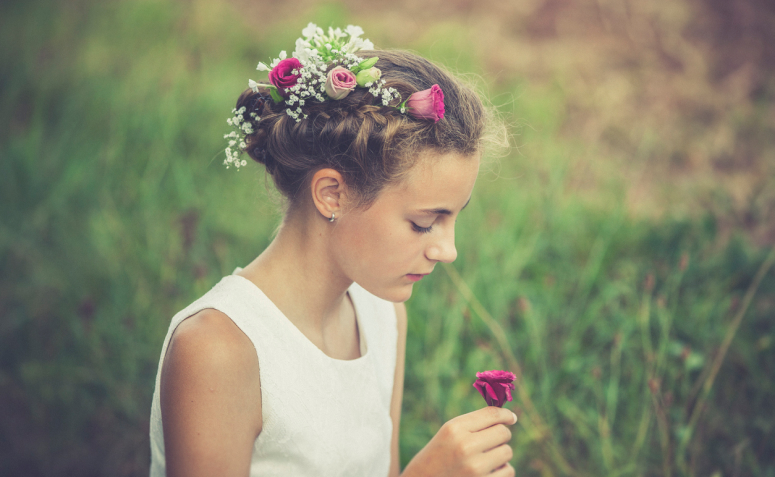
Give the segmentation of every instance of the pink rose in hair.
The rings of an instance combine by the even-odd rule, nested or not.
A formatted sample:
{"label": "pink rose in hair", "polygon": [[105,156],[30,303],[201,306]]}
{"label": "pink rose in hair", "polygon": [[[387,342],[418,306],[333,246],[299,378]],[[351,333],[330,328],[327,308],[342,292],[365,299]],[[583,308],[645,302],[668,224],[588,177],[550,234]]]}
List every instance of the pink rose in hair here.
{"label": "pink rose in hair", "polygon": [[444,117],[445,110],[444,103],[444,94],[440,87],[435,83],[431,88],[421,91],[413,93],[408,99],[406,103],[410,115],[415,118],[433,120],[437,122]]}
{"label": "pink rose in hair", "polygon": [[357,85],[356,76],[349,70],[341,66],[337,66],[328,72],[327,79],[325,86],[325,90],[329,97],[334,100],[340,100],[346,97]]}
{"label": "pink rose in hair", "polygon": [[515,389],[513,382],[517,377],[511,372],[499,370],[492,370],[476,373],[477,379],[473,385],[480,393],[485,400],[488,406],[493,406],[502,407],[506,401],[512,401],[511,390]]}
{"label": "pink rose in hair", "polygon": [[299,77],[302,66],[298,58],[293,58],[282,59],[269,73],[269,82],[277,88],[279,94],[284,97],[290,96],[286,89],[296,85]]}

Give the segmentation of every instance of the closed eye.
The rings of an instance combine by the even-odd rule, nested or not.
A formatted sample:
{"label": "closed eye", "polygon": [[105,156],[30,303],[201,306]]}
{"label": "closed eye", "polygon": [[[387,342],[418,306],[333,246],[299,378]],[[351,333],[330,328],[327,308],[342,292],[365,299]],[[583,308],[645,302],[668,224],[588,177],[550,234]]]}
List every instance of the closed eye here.
{"label": "closed eye", "polygon": [[412,222],[412,227],[414,231],[422,234],[431,232],[432,228],[432,226],[427,227],[423,227],[416,224],[417,223]]}

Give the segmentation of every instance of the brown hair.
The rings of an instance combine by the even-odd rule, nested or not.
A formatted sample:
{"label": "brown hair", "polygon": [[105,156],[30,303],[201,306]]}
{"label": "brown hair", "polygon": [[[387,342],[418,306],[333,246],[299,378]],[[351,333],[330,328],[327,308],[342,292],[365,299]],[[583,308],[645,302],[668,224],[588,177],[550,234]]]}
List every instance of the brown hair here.
{"label": "brown hair", "polygon": [[396,180],[413,165],[419,152],[429,150],[436,153],[456,152],[462,155],[473,155],[480,152],[487,113],[478,95],[452,75],[424,58],[406,51],[358,51],[361,58],[380,57],[375,66],[381,70],[386,87],[394,87],[404,99],[437,83],[444,93],[445,116],[435,124],[432,120],[415,119],[393,107],[386,107],[365,88],[357,88],[342,100],[307,101],[303,109],[307,117],[298,122],[285,113],[285,103],[274,103],[263,90],[257,93],[249,89],[240,96],[236,109],[246,106],[247,114],[254,111],[261,120],[253,122],[254,133],[246,137],[247,151],[251,158],[265,165],[278,190],[294,205],[314,173],[321,168],[330,167],[340,172],[360,205],[369,205],[385,185]]}

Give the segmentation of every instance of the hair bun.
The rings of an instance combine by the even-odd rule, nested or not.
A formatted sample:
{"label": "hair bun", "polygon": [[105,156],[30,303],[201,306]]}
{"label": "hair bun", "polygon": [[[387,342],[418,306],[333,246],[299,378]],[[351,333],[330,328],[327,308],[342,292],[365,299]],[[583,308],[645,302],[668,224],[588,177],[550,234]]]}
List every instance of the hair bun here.
{"label": "hair bun", "polygon": [[248,101],[250,105],[247,109],[248,112],[255,112],[259,116],[263,115],[264,108],[267,102],[271,100],[271,94],[261,91],[253,93],[249,98]]}

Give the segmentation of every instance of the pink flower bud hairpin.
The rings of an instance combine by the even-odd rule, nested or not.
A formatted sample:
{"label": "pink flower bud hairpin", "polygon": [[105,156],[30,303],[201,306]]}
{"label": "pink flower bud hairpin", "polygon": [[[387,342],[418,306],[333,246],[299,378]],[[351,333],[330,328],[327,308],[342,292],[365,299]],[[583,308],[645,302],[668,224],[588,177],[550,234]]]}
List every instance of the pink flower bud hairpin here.
{"label": "pink flower bud hairpin", "polygon": [[490,371],[477,372],[477,378],[473,385],[479,392],[485,400],[488,406],[493,406],[502,407],[506,401],[512,401],[511,390],[515,389],[513,382],[517,377],[511,372],[499,370],[492,370]]}
{"label": "pink flower bud hairpin", "polygon": [[444,117],[445,110],[444,101],[444,95],[442,89],[435,83],[431,88],[414,93],[403,103],[399,105],[399,109],[402,113],[407,112],[411,116],[417,119],[433,120],[434,124]]}

